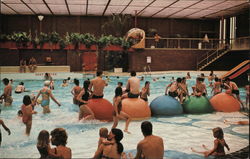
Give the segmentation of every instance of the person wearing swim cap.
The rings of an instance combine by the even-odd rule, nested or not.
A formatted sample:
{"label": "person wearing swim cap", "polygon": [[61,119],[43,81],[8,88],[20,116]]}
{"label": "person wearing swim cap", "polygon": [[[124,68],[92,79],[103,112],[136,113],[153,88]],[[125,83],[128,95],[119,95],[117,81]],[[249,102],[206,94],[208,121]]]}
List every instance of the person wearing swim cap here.
{"label": "person wearing swim cap", "polygon": [[58,104],[58,106],[62,106],[61,105],[54,97],[50,89],[49,90],[50,82],[51,81],[45,81],[44,83],[44,87],[41,89],[36,97],[35,101],[37,102],[38,97],[39,99],[40,94],[42,94],[42,98],[41,105],[43,108],[43,112],[44,114],[49,113],[50,113],[49,103],[50,99],[51,98],[54,102]]}

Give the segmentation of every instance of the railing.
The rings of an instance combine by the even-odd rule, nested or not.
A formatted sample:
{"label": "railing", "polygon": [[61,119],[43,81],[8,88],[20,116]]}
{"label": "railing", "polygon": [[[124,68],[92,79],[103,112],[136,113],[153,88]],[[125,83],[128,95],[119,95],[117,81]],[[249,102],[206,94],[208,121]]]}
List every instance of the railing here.
{"label": "railing", "polygon": [[230,39],[231,49],[234,50],[250,50],[250,36],[246,37],[242,37],[235,39]]}
{"label": "railing", "polygon": [[156,43],[154,38],[152,38],[146,37],[146,43],[145,47],[148,48],[169,48],[186,49],[216,49],[217,46],[221,43],[222,43],[221,40],[217,39],[209,39],[209,42],[203,42],[203,38],[161,38],[159,42],[157,43]]}
{"label": "railing", "polygon": [[197,65],[197,70],[201,70],[202,69],[219,58],[220,57],[225,54],[230,50],[229,47],[230,46],[225,46],[223,49],[219,48],[214,51],[215,50],[212,50],[208,52],[203,56],[201,57],[203,58],[199,58],[202,60],[198,60]]}

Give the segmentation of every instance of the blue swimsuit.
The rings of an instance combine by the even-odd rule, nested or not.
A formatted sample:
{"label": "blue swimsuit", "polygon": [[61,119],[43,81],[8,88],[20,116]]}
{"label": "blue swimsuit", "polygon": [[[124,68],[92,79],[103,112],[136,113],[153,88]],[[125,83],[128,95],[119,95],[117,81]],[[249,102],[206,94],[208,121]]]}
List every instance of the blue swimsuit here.
{"label": "blue swimsuit", "polygon": [[[42,107],[50,105],[49,104],[49,99],[43,99],[41,103],[41,105]],[[47,91],[47,89],[45,92],[41,92],[41,94],[46,94],[48,97],[49,95]]]}

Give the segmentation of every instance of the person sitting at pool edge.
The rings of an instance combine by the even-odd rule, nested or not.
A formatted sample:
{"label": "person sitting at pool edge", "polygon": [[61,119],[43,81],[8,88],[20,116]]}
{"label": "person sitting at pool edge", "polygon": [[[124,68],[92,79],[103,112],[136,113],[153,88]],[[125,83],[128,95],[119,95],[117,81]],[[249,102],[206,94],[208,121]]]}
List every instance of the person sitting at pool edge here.
{"label": "person sitting at pool edge", "polygon": [[91,92],[93,86],[93,91],[91,95],[93,99],[96,98],[103,98],[104,94],[103,95],[104,87],[108,85],[105,80],[102,79],[102,71],[97,71],[96,74],[97,77],[93,79],[90,82],[89,89]]}
{"label": "person sitting at pool edge", "polygon": [[140,79],[136,77],[136,73],[135,71],[131,71],[130,75],[132,76],[128,79],[126,87],[126,91],[129,92],[125,94],[121,97],[124,98],[138,98],[138,97],[140,93]]}

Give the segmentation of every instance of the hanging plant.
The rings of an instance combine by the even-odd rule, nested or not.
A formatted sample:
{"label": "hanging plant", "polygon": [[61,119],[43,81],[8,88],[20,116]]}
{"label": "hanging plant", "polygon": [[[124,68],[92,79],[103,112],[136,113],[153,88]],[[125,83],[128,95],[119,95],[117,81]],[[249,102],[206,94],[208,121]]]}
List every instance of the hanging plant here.
{"label": "hanging plant", "polygon": [[58,43],[59,42],[61,38],[57,32],[52,32],[49,36],[49,41],[54,44]]}
{"label": "hanging plant", "polygon": [[73,33],[69,34],[69,38],[68,36],[69,39],[68,39],[70,43],[74,45],[75,46],[74,49],[77,50],[78,50],[80,41],[81,41],[81,34],[79,33]]}

